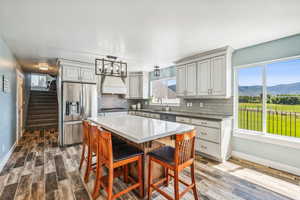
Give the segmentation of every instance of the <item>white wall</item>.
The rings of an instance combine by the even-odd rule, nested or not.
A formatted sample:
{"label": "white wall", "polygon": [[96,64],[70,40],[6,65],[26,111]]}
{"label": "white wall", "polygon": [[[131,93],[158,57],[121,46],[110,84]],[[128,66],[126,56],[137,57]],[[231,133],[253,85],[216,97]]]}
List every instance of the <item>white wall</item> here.
{"label": "white wall", "polygon": [[[255,161],[261,160],[261,162],[267,162],[275,168],[282,168],[286,166],[290,172],[297,170],[300,176],[300,148],[298,149],[290,147],[264,143],[265,142],[253,141],[244,138],[233,137],[233,150],[241,156],[249,156],[248,159],[258,159]],[[241,49],[235,51],[233,57],[233,66],[248,64],[265,61],[288,57],[300,55],[300,34],[296,35],[253,46]]]}

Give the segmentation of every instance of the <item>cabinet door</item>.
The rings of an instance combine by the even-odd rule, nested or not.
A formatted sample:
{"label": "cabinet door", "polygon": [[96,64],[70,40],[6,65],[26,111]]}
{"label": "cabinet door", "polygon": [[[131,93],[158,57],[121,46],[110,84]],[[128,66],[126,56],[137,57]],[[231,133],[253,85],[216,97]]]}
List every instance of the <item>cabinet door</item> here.
{"label": "cabinet door", "polygon": [[82,124],[80,123],[75,123],[77,124],[73,124],[72,136],[73,144],[81,143],[83,138],[82,137]]}
{"label": "cabinet door", "polygon": [[80,72],[81,80],[82,82],[95,83],[96,83],[96,78],[95,71],[94,69],[86,68],[81,68]]}
{"label": "cabinet door", "polygon": [[73,144],[73,135],[72,137],[73,128],[72,130],[73,125],[71,124],[64,124],[64,130],[63,139],[63,143],[64,145],[68,145]]}
{"label": "cabinet door", "polygon": [[66,81],[75,81],[77,82],[81,81],[80,78],[80,69],[79,67],[67,66],[63,66],[63,80]]}
{"label": "cabinet door", "polygon": [[176,68],[176,90],[177,96],[185,96],[186,88],[186,67],[187,66],[183,65]]}
{"label": "cabinet door", "polygon": [[210,60],[205,60],[197,63],[197,95],[201,96],[204,95],[208,95],[211,85],[211,71]]}
{"label": "cabinet door", "polygon": [[129,98],[140,98],[140,93],[141,95],[140,88],[141,88],[140,81],[140,77],[138,76],[130,76],[129,79]]}
{"label": "cabinet door", "polygon": [[211,60],[211,87],[212,95],[226,95],[226,65],[225,56],[220,56],[212,59]]}
{"label": "cabinet door", "polygon": [[186,66],[186,96],[196,96],[197,92],[197,87],[196,89],[197,81],[197,64],[195,63],[191,63]]}

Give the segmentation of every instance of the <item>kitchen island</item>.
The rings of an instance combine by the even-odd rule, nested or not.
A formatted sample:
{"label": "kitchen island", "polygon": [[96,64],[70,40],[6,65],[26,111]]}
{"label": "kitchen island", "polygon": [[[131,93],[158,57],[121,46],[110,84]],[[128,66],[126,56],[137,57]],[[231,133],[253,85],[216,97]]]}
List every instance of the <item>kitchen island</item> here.
{"label": "kitchen island", "polygon": [[[193,130],[196,128],[194,126],[180,123],[148,118],[139,116],[127,115],[123,115],[121,116],[112,116],[92,118],[89,119],[90,121],[111,132],[115,136],[140,149],[144,152],[144,186],[145,190],[148,186],[147,184],[148,176],[147,178],[148,158],[147,153],[153,150],[164,146],[166,142],[171,144],[173,139],[176,134],[182,134]],[[154,164],[152,169],[153,173],[153,179],[158,178],[164,176],[164,169],[159,165]],[[131,166],[131,170],[130,171],[132,176],[136,176],[136,171],[137,171],[135,166]]]}

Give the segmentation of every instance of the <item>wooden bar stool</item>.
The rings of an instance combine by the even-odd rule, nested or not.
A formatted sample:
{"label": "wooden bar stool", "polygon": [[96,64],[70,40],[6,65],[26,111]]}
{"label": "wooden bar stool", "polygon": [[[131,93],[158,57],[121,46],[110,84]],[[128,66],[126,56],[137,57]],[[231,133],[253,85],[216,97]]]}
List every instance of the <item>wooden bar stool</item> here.
{"label": "wooden bar stool", "polygon": [[79,170],[81,170],[83,162],[86,161],[87,161],[87,160],[86,156],[85,158],[86,148],[88,149],[89,145],[89,130],[90,126],[89,122],[84,120],[82,123],[83,130],[83,134],[82,151],[80,163]]}
{"label": "wooden bar stool", "polygon": [[[115,199],[128,192],[134,189],[139,188],[139,194],[142,199],[143,193],[142,160],[143,152],[136,148],[129,145],[113,146],[112,141],[111,133],[100,128],[98,130],[98,145],[97,158],[96,179],[93,194],[93,199],[96,199],[99,195],[99,191],[102,187],[106,189],[107,195],[107,199],[110,200]],[[120,176],[125,175],[123,171],[118,169],[127,165],[134,162],[138,162],[138,183],[132,177],[128,176],[128,178],[133,184],[124,190],[116,194],[113,194],[113,179]],[[102,167],[104,166],[108,168],[108,176],[102,176]]]}
{"label": "wooden bar stool", "polygon": [[[88,162],[87,163],[87,165],[84,178],[85,182],[87,183],[89,179],[89,175],[93,168],[93,166],[95,170],[96,163],[94,163],[92,162],[92,158],[96,156],[97,146],[91,142],[97,139],[97,126],[94,125],[89,123],[87,120],[83,120],[83,135],[82,152],[79,170],[81,170],[83,162],[84,161]],[[85,155],[86,153],[87,150],[87,156]]]}
{"label": "wooden bar stool", "polygon": [[[196,189],[194,160],[195,152],[194,148],[195,142],[195,131],[191,131],[184,134],[176,135],[175,150],[173,147],[167,146],[160,148],[149,153],[148,180],[148,199],[150,200],[153,189],[157,191],[169,200],[174,200],[172,199],[178,200],[185,194],[190,190],[193,189],[194,197],[197,200],[198,198]],[[160,180],[155,183],[152,183],[152,173],[151,169],[152,165],[152,162],[156,162],[164,167],[166,171],[166,177]],[[160,189],[158,186],[164,182],[166,183],[166,186],[168,186],[169,180],[169,176],[174,177],[174,186],[175,198],[173,198],[169,195]],[[187,167],[191,167],[191,179],[192,183],[189,184],[179,179],[179,173]],[[181,183],[187,187],[180,195],[179,191],[179,183]],[[169,174],[169,170],[174,171],[174,175]]]}

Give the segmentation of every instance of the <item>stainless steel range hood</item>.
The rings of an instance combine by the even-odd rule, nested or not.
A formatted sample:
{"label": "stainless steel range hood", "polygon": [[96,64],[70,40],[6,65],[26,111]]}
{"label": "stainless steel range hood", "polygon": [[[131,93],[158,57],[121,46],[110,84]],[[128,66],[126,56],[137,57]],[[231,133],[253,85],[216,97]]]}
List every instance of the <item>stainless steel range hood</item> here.
{"label": "stainless steel range hood", "polygon": [[109,76],[103,76],[102,79],[102,94],[126,94],[127,92],[127,88],[125,82],[126,81],[119,77]]}

